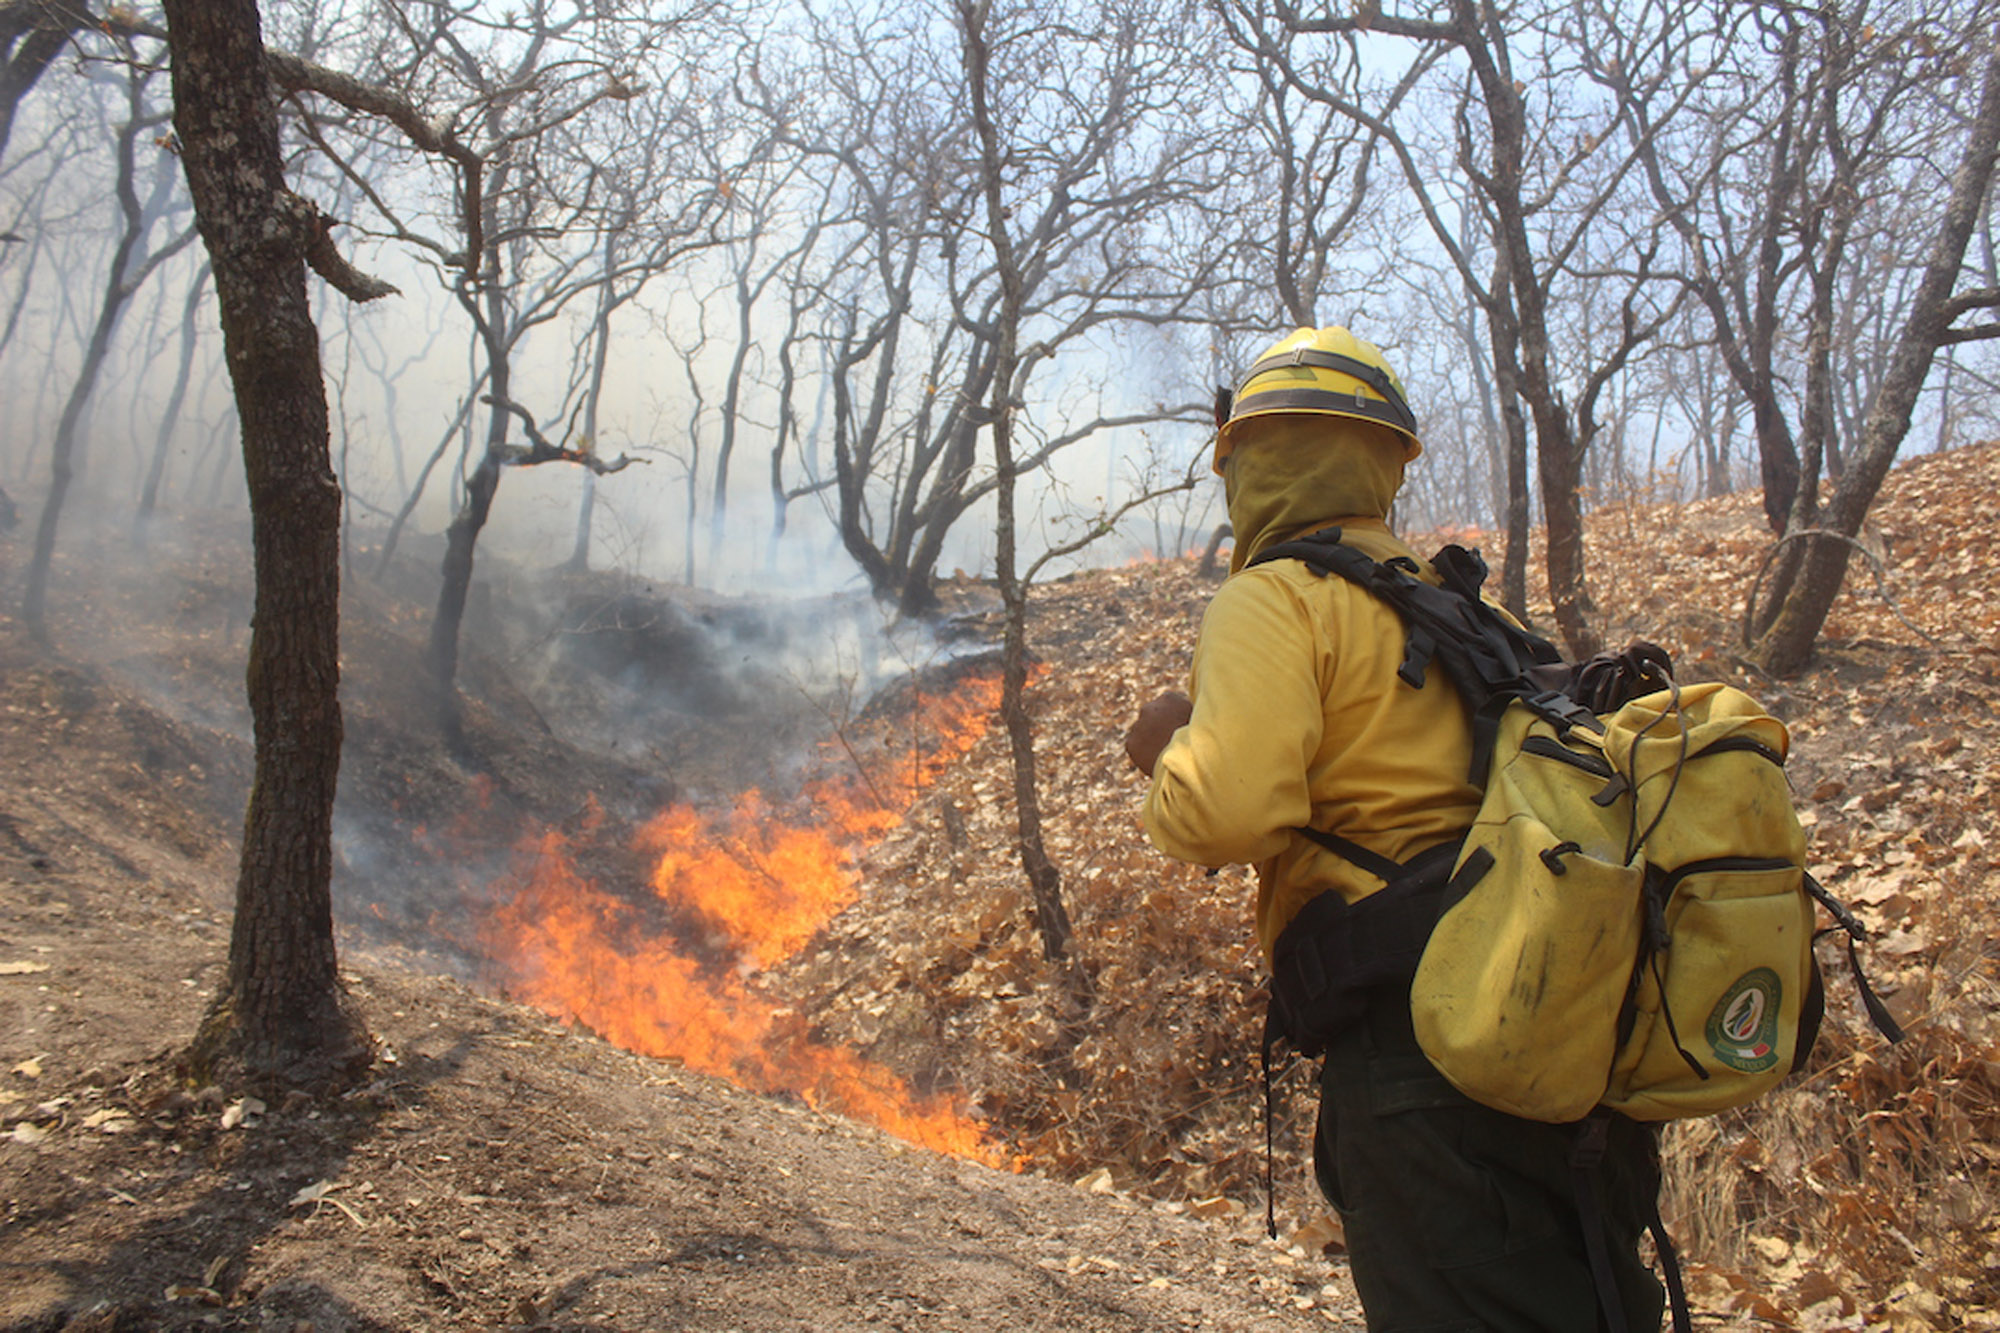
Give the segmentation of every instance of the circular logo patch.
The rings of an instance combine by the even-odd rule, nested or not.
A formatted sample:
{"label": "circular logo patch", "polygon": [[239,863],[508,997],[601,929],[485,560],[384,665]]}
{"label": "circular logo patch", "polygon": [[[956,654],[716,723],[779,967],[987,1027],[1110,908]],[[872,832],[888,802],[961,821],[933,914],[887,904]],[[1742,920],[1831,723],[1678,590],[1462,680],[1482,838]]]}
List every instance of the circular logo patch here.
{"label": "circular logo patch", "polygon": [[1749,1074],[1771,1069],[1778,1061],[1777,1028],[1783,986],[1777,973],[1770,968],[1757,968],[1740,977],[1721,997],[1706,1022],[1706,1039],[1716,1058],[1727,1067]]}

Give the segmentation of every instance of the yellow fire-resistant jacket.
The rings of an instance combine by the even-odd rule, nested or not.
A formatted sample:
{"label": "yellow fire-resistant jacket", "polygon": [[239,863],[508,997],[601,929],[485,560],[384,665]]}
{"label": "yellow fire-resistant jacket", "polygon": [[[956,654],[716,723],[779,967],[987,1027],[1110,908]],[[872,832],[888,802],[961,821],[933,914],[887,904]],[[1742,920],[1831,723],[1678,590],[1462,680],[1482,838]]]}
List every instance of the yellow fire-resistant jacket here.
{"label": "yellow fire-resistant jacket", "polygon": [[1434,665],[1420,691],[1398,680],[1405,636],[1397,613],[1360,588],[1287,559],[1245,569],[1248,559],[1269,544],[1337,523],[1346,541],[1379,560],[1413,553],[1390,533],[1383,518],[1402,478],[1402,445],[1385,430],[1343,419],[1293,415],[1242,422],[1227,467],[1231,519],[1237,535],[1234,571],[1212,599],[1203,621],[1189,679],[1194,714],[1159,756],[1143,812],[1146,831],[1159,850],[1198,864],[1254,863],[1259,873],[1258,934],[1267,955],[1281,930],[1310,898],[1330,888],[1352,901],[1378,890],[1383,881],[1291,830],[1308,822],[1399,861],[1469,828],[1479,805],[1480,790],[1467,781],[1472,741],[1464,709],[1441,668]]}

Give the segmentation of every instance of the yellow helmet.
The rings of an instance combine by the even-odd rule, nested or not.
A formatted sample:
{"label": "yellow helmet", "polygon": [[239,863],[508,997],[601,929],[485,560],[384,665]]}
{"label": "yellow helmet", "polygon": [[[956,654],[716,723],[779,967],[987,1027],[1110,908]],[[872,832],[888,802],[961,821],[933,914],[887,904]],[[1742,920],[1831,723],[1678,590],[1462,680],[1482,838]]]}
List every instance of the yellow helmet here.
{"label": "yellow helmet", "polygon": [[1406,462],[1421,453],[1415,422],[1399,380],[1377,347],[1337,325],[1318,329],[1300,328],[1275,343],[1252,364],[1227,404],[1218,401],[1218,427],[1212,468],[1219,474],[1232,447],[1231,435],[1238,422],[1257,415],[1293,412],[1349,417],[1383,424],[1401,435],[1406,443]]}

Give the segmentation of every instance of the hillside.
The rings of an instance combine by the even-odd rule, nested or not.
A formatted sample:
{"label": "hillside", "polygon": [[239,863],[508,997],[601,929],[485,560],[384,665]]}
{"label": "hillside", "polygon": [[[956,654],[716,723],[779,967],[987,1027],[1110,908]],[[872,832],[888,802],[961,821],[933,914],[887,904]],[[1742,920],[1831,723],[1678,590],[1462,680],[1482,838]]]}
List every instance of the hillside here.
{"label": "hillside", "polygon": [[[775,642],[769,620],[691,598],[637,612],[593,588],[580,595],[670,681],[629,679],[630,653],[605,671],[578,666],[572,643],[532,698],[506,674],[536,665],[516,640],[474,640],[466,744],[444,748],[411,686],[422,614],[384,585],[349,579],[344,664],[348,741],[337,827],[337,891],[347,979],[381,1045],[365,1086],[330,1103],[187,1085],[174,1059],[221,974],[247,760],[240,690],[246,586],[230,546],[131,552],[106,543],[63,569],[53,656],[0,616],[0,1330],[844,1329],[1351,1328],[1352,1299],[1323,1255],[1266,1241],[1237,1211],[1219,1218],[1008,1169],[1012,1154],[966,1141],[981,1160],[928,1150],[828,1111],[811,1087],[754,1095],[682,1058],[648,1059],[501,997],[509,971],[484,954],[519,865],[561,829],[573,835],[564,864],[641,893],[653,858],[633,835],[677,795],[783,776],[824,702],[787,689],[773,706],[741,707],[756,682],[702,664],[725,641]],[[568,743],[550,725],[590,721],[618,735],[625,758]],[[836,1072],[905,1102],[913,1098],[893,1074],[848,1056]],[[792,1032],[766,1031],[757,1045],[781,1057],[814,1048]],[[686,933],[690,913],[656,902],[645,927]],[[725,950],[702,975],[725,990],[735,976]],[[646,693],[693,695],[682,709],[640,707]]]}
{"label": "hillside", "polygon": [[[1758,1327],[2000,1327],[2000,1238],[1990,1146],[2000,1128],[2000,1046],[1994,1045],[1996,900],[2000,900],[2000,717],[2000,546],[1983,501],[2000,487],[2000,446],[1911,460],[1893,474],[1812,670],[1791,681],[1762,680],[1735,649],[1744,598],[1770,547],[1754,493],[1686,505],[1600,510],[1592,525],[1588,559],[1611,642],[1643,634],[1672,650],[1684,681],[1724,678],[1763,698],[1793,731],[1790,777],[1811,835],[1816,874],[1879,934],[1864,965],[1913,1036],[1890,1050],[1864,1024],[1839,951],[1823,949],[1834,1011],[1809,1075],[1750,1111],[1670,1131],[1670,1222],[1696,1264],[1709,1316],[1754,1318]],[[1262,994],[1247,926],[1252,880],[1241,867],[1209,877],[1152,854],[1137,830],[1137,788],[1117,744],[1136,705],[1181,678],[1208,588],[1185,561],[1083,575],[1045,590],[1034,634],[1049,667],[1036,688],[1045,806],[1097,1001],[1080,1024],[1047,985],[1008,844],[1005,747],[989,737],[869,859],[868,892],[786,982],[834,1036],[908,1067],[948,1068],[1041,1160],[1073,1175],[1104,1168],[1121,1184],[1178,1198],[1221,1192],[1256,1203],[1262,1184],[1261,1094],[1253,1056]],[[1312,1109],[1311,1081],[1296,1071],[1282,1082],[1278,1213],[1296,1227],[1321,1211],[1298,1150]]]}
{"label": "hillside", "polygon": [[[626,1328],[1275,1328],[1355,1324],[1330,1227],[1297,1160],[1309,1080],[1284,1078],[1276,1179],[1283,1243],[1262,1241],[1262,1104],[1253,1055],[1260,994],[1242,869],[1203,876],[1146,847],[1118,740],[1137,703],[1179,680],[1209,585],[1178,560],[1076,576],[1041,590],[1033,630],[1044,801],[1093,995],[1086,1012],[1049,984],[1011,851],[1005,743],[981,728],[991,692],[978,653],[913,649],[917,683],[870,698],[871,670],[806,679],[804,615],[640,587],[491,576],[468,656],[469,739],[455,752],[429,739],[412,678],[423,613],[389,580],[348,579],[339,896],[346,964],[384,1051],[371,1083],[341,1103],[250,1107],[229,1090],[177,1087],[170,1050],[189,1033],[222,961],[244,759],[240,544],[135,557],[105,548],[66,568],[55,658],[0,621],[0,1051],[1,1327]],[[1686,680],[1720,676],[1749,686],[1793,727],[1793,773],[1823,879],[1882,933],[1866,964],[1914,1035],[1892,1051],[1864,1032],[1832,955],[1835,1018],[1807,1077],[1749,1112],[1672,1131],[1673,1205],[1707,1327],[2000,1327],[1991,1160],[2000,1077],[1992,1030],[2000,728],[1993,718],[2000,566],[1978,502],[2000,486],[2000,447],[1916,459],[1894,473],[1871,535],[1887,596],[1858,563],[1814,670],[1792,682],[1758,681],[1731,650],[1742,597],[1767,549],[1753,497],[1599,512],[1589,554],[1611,638],[1642,631],[1673,649]],[[956,585],[959,633],[991,631],[990,593]],[[911,1147],[833,1112],[846,1110],[958,1155]],[[18,565],[0,537],[0,579]]]}

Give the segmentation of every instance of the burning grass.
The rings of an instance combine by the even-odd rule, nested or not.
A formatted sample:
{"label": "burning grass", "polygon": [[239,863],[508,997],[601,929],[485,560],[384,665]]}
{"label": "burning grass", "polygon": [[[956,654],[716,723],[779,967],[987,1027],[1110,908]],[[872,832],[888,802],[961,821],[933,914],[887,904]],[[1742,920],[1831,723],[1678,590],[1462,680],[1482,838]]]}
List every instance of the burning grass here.
{"label": "burning grass", "polygon": [[515,997],[593,1030],[621,1047],[722,1076],[754,1091],[797,1096],[813,1107],[837,1111],[928,1147],[1001,1165],[1005,1158],[949,1093],[920,1094],[884,1066],[815,1037],[805,1018],[757,990],[754,974],[782,964],[859,893],[853,853],[897,825],[916,792],[975,743],[997,699],[998,682],[974,676],[948,695],[920,698],[914,711],[923,740],[905,755],[883,747],[865,755],[844,737],[822,756],[822,771],[796,799],[781,804],[752,789],[721,812],[675,803],[639,827],[632,844],[651,859],[650,899],[626,886],[597,884],[577,868],[569,838],[549,830],[524,841],[481,927],[480,945],[501,985]]}

